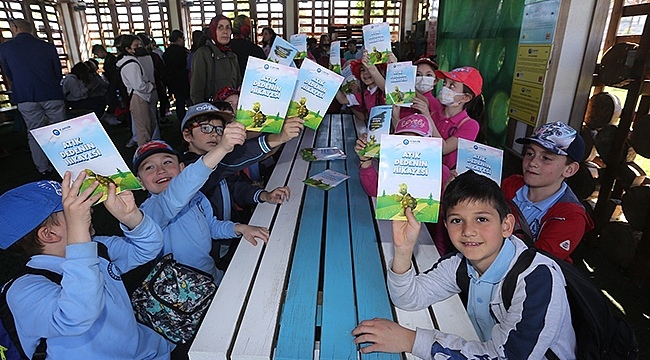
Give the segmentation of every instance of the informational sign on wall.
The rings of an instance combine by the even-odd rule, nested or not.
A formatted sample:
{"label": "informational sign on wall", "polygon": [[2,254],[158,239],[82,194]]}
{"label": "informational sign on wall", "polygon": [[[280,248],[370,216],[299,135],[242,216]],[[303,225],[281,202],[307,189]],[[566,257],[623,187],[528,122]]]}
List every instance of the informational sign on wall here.
{"label": "informational sign on wall", "polygon": [[519,43],[509,107],[509,116],[532,126],[536,126],[543,96],[545,80],[552,48],[552,44],[559,11],[560,0],[526,0]]}

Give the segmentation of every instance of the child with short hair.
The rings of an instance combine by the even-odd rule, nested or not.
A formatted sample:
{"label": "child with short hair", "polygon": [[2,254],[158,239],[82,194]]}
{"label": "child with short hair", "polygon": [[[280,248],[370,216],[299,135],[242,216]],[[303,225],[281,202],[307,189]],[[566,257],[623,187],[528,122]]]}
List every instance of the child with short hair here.
{"label": "child with short hair", "polygon": [[136,150],[133,161],[135,173],[145,189],[150,192],[150,196],[141,206],[142,211],[152,217],[162,227],[164,238],[163,254],[172,253],[176,261],[196,268],[213,276],[215,284],[219,284],[224,272],[217,269],[210,253],[213,239],[227,239],[242,236],[253,245],[257,245],[257,237],[266,243],[269,235],[268,229],[230,222],[217,220],[207,199],[199,190],[227,152],[231,152],[234,144],[243,143],[245,134],[243,128],[229,134],[224,131],[223,147],[216,147],[199,161],[186,167],[180,161],[180,155],[165,142],[155,140],[144,144]]}
{"label": "child with short hair", "polygon": [[[108,197],[104,203],[107,210],[120,221],[125,237],[109,236],[94,236],[91,220],[91,207],[103,194],[91,195],[98,185],[97,181],[79,194],[85,173],[81,172],[70,188],[70,172],[64,175],[62,185],[53,181],[42,181],[25,184],[0,195],[0,248],[20,251],[31,257],[26,266],[61,276],[60,285],[42,275],[28,273],[19,277],[4,290],[8,308],[13,316],[21,348],[30,359],[42,340],[46,339],[46,358],[58,359],[169,359],[173,345],[151,329],[136,322],[130,300],[120,275],[155,258],[162,248],[162,234],[159,226],[139,210],[131,192],[126,191],[116,194],[115,184],[109,184]],[[110,260],[98,256],[98,242],[107,246]]]}
{"label": "child with short hair", "polygon": [[526,145],[522,164],[523,175],[513,175],[503,180],[502,188],[506,198],[512,201],[510,206],[517,207],[523,218],[516,216],[516,229],[530,229],[529,235],[535,247],[546,251],[572,264],[570,256],[586,233],[595,227],[593,222],[578,198],[564,181],[575,174],[578,170],[584,154],[585,148],[584,140],[576,130],[561,122],[555,122],[542,125],[529,137],[517,139],[515,142]]}
{"label": "child with short hair", "polygon": [[[250,216],[246,216],[238,207],[249,208],[261,202],[280,204],[290,196],[290,191],[288,187],[279,187],[271,191],[267,191],[253,184],[246,176],[228,169],[217,168],[209,177],[200,190],[210,200],[216,219],[237,222],[248,222]],[[198,104],[190,108],[186,116],[181,123],[183,139],[188,145],[188,151],[181,155],[181,160],[186,166],[195,162],[222,141],[224,125],[233,118],[231,113],[222,111],[208,104]],[[215,252],[213,256],[217,262],[217,268],[225,270],[236,246],[219,246],[223,249],[218,256]]]}
{"label": "child with short hair", "polygon": [[377,351],[388,352],[407,352],[424,359],[433,359],[438,354],[461,358],[518,359],[542,359],[550,349],[559,359],[575,359],[576,339],[572,324],[563,275],[553,260],[537,252],[530,266],[519,275],[509,309],[504,306],[500,291],[504,277],[527,246],[512,234],[515,219],[509,212],[508,203],[498,185],[487,177],[469,171],[459,176],[448,185],[442,203],[445,215],[445,223],[452,241],[459,253],[442,258],[427,272],[416,275],[410,263],[421,226],[407,208],[407,221],[393,221],[394,260],[386,278],[392,302],[398,307],[410,311],[424,309],[461,291],[457,283],[457,268],[466,265],[469,278],[467,309],[471,321],[481,341],[468,341],[456,335],[425,329],[410,330],[386,319],[363,320],[352,332],[356,343],[373,343],[359,351],[366,353]]}

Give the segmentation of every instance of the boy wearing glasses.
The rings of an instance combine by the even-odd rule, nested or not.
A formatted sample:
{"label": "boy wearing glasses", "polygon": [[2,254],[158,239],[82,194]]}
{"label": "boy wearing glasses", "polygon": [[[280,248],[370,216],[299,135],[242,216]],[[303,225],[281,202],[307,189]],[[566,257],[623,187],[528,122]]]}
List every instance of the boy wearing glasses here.
{"label": "boy wearing glasses", "polygon": [[[210,201],[216,219],[243,223],[247,223],[250,219],[240,208],[252,207],[261,202],[280,204],[291,195],[288,187],[279,187],[271,191],[266,191],[259,187],[253,185],[251,180],[230,168],[218,167],[209,177],[200,190]],[[223,139],[224,124],[232,120],[232,114],[227,111],[220,111],[217,107],[205,103],[191,107],[181,124],[183,139],[188,145],[188,151],[181,155],[181,160],[184,165],[190,165],[221,143]],[[225,271],[235,250],[239,239],[233,239],[229,241],[221,241],[214,243],[212,255],[215,260],[217,268]],[[247,141],[238,152],[241,161],[254,155],[256,142],[267,141],[275,146],[276,133]],[[287,120],[289,124],[288,128],[296,124],[296,120]],[[249,151],[253,152],[249,155],[245,154]]]}

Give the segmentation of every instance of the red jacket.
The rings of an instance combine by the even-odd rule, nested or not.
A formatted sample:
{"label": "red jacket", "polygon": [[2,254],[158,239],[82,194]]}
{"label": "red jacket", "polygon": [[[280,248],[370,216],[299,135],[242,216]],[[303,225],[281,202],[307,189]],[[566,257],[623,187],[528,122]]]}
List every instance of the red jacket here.
{"label": "red jacket", "polygon": [[[582,239],[585,233],[591,230],[594,226],[593,222],[576,196],[569,187],[564,194],[554,205],[553,204],[542,218],[540,224],[540,229],[537,240],[534,243],[537,248],[544,250],[572,264],[570,256]],[[524,184],[523,175],[512,175],[502,181],[502,189],[507,199],[511,200],[515,198],[516,193]],[[509,204],[515,206],[514,201]],[[521,220],[517,219],[517,225]],[[517,218],[516,211],[513,212]]]}

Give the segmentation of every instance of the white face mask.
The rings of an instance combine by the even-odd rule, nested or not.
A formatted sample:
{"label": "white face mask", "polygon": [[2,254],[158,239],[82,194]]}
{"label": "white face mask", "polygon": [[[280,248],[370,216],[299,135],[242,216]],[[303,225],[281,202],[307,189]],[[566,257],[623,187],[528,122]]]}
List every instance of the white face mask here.
{"label": "white face mask", "polygon": [[447,87],[443,87],[439,93],[438,95],[438,99],[442,105],[447,106],[457,106],[459,103],[455,101],[455,96],[458,95],[463,95],[458,93],[457,93]]}
{"label": "white face mask", "polygon": [[436,78],[435,77],[427,76],[417,76],[416,79],[415,88],[419,93],[424,94],[433,90],[435,83]]}

